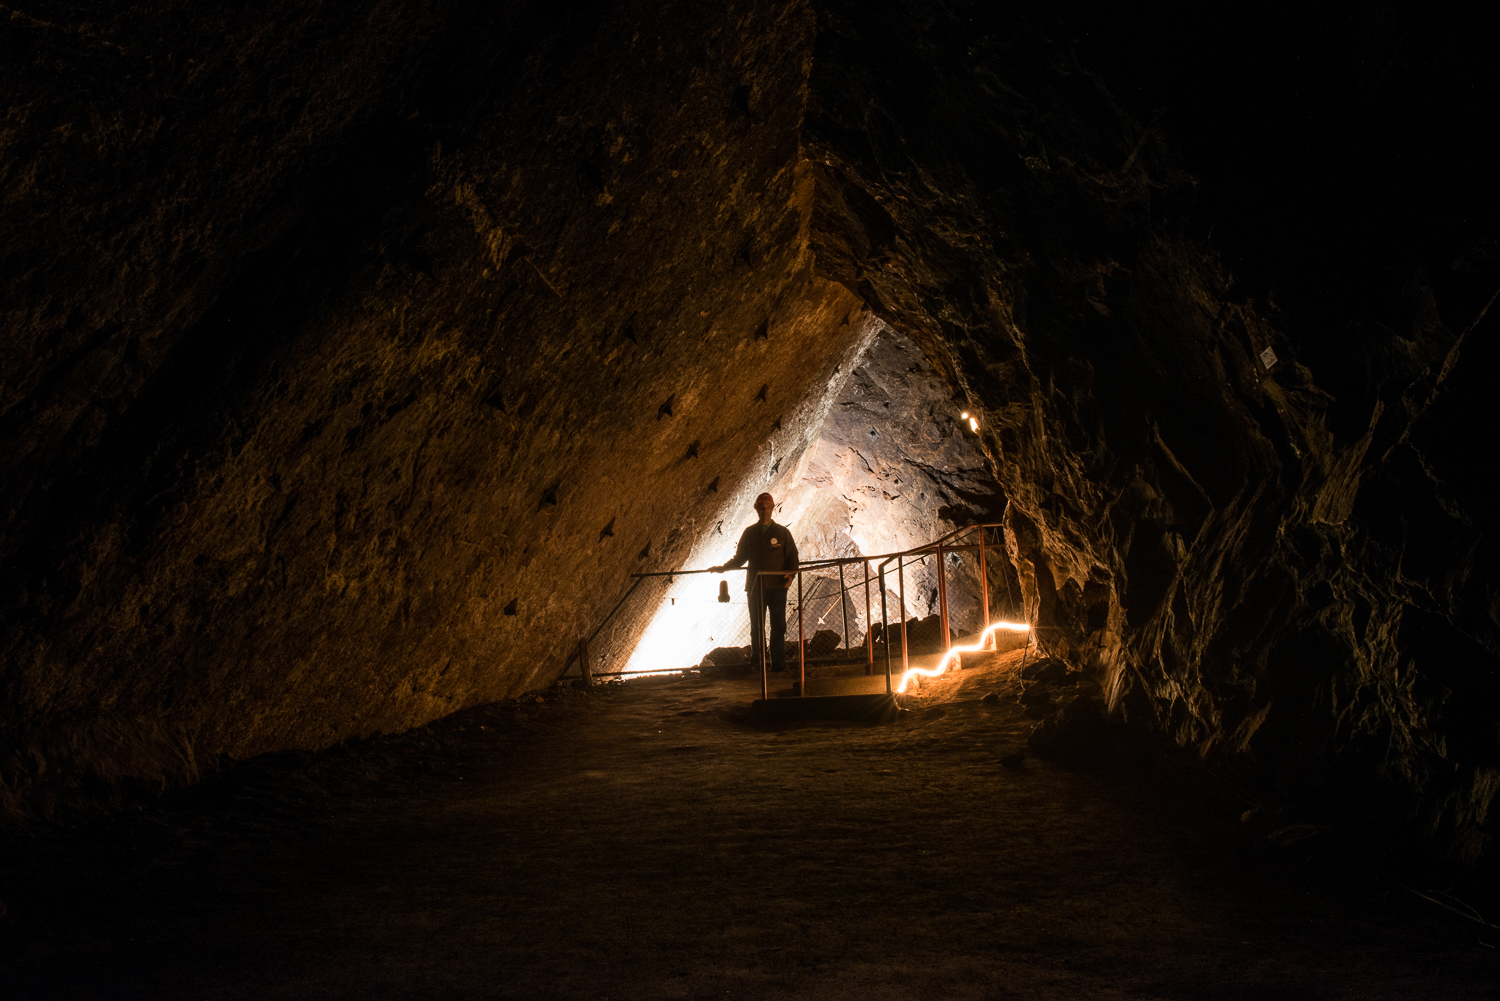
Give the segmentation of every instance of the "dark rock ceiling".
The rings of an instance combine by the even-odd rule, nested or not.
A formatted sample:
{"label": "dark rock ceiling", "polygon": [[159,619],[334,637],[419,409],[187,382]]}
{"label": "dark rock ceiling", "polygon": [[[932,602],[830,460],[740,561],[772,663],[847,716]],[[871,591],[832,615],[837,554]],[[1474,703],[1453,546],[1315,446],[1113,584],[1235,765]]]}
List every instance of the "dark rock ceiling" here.
{"label": "dark rock ceiling", "polygon": [[1057,654],[1097,675],[1103,699],[1131,724],[1162,730],[1275,797],[1374,811],[1474,860],[1493,837],[1487,811],[1500,784],[1500,619],[1488,485],[1500,227],[1485,151],[1495,146],[1496,71],[1474,31],[1423,8],[1370,4],[1334,14],[1267,7],[1250,12],[942,2],[545,5],[393,0],[379,4],[35,5],[6,10],[0,214],[0,421],[3,794],[15,812],[105,797],[122,782],[189,780],[211,761],[406,727],[550,682],[583,629],[614,602],[631,570],[679,565],[729,505],[778,475],[769,464],[813,441],[821,398],[879,320],[913,340],[944,378],[950,406],[980,415],[980,445],[1005,498],[1011,560]]}

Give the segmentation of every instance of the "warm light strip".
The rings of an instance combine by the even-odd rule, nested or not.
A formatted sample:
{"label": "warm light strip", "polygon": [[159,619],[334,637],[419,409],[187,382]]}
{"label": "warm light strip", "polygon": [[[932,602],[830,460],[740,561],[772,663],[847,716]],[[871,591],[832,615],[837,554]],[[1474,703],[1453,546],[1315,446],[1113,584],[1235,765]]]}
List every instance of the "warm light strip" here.
{"label": "warm light strip", "polygon": [[896,689],[898,693],[904,694],[909,679],[914,675],[934,677],[944,674],[952,662],[963,652],[982,652],[990,643],[996,631],[1003,629],[1008,631],[1029,633],[1031,628],[1028,624],[1001,621],[992,624],[984,630],[978,643],[972,646],[952,647],[935,668],[910,668],[904,672],[899,685]]}

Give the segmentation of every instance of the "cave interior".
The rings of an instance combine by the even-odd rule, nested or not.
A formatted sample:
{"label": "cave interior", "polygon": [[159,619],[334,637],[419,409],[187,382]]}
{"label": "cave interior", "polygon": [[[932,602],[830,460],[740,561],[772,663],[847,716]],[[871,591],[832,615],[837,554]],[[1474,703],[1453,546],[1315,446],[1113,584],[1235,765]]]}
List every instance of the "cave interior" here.
{"label": "cave interior", "polygon": [[[712,602],[719,578],[681,579],[611,621],[635,574],[706,567],[727,558],[759,492],[771,491],[809,558],[888,554],[976,522],[994,522],[993,606],[1036,627],[1034,657],[1057,663],[1074,687],[1036,725],[1031,753],[1087,768],[1088,748],[1150,748],[1105,755],[1144,775],[1173,760],[1249,797],[1267,831],[1359,830],[1387,861],[1434,866],[1494,897],[1500,759],[1500,575],[1485,454],[1495,446],[1500,190],[1492,181],[1500,75],[1483,37],[1460,13],[1379,1],[1333,8],[995,4],[966,0],[733,0],[720,4],[442,0],[94,5],[40,0],[4,9],[0,389],[0,800],[10,844],[75,846],[258,762],[316,763],[388,739],[420,756],[419,738],[488,712],[531,735],[518,709],[573,689],[580,641],[615,622],[593,651],[599,671],[686,669],[725,642],[674,617],[681,596]],[[9,868],[0,906],[11,942],[27,941],[27,878]],[[954,619],[978,628],[973,567],[955,562]],[[938,593],[925,566],[901,612],[931,617]],[[855,648],[872,623],[853,603]]]}

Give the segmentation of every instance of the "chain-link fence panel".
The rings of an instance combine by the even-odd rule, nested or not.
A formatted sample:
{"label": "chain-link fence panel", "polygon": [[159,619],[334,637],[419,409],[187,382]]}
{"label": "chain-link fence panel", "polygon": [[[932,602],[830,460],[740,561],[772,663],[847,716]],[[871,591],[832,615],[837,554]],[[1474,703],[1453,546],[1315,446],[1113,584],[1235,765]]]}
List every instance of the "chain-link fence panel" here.
{"label": "chain-link fence panel", "polygon": [[666,597],[671,585],[671,578],[663,577],[639,577],[596,632],[574,656],[564,673],[579,670],[581,658],[586,655],[591,673],[598,675],[620,674],[624,671],[639,638],[650,625],[658,607]]}
{"label": "chain-link fence panel", "polygon": [[[650,623],[630,656],[627,670],[633,673],[677,670],[699,666],[714,651],[744,651],[744,658],[734,658],[722,653],[715,655],[715,663],[741,659],[747,664],[750,644],[749,620],[745,592],[737,587],[739,580],[715,575],[687,575],[676,579],[663,596]],[[720,600],[726,593],[729,601]]]}

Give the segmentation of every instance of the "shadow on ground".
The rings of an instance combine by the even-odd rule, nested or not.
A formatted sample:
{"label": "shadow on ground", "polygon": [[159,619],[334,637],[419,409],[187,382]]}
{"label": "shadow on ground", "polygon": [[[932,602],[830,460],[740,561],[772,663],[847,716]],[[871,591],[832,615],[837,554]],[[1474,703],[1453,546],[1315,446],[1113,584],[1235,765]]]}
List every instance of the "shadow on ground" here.
{"label": "shadow on ground", "polygon": [[1273,845],[1239,822],[1246,805],[1205,775],[1170,763],[1126,781],[1118,768],[1071,769],[1019,754],[1033,725],[1016,700],[1015,657],[926,683],[894,724],[742,724],[759,679],[655,679],[466,711],[422,729],[310,755],[276,755],[227,767],[214,781],[124,815],[7,838],[0,877],[9,998],[996,998],[1494,998],[1500,965],[1471,925],[1298,847]]}

